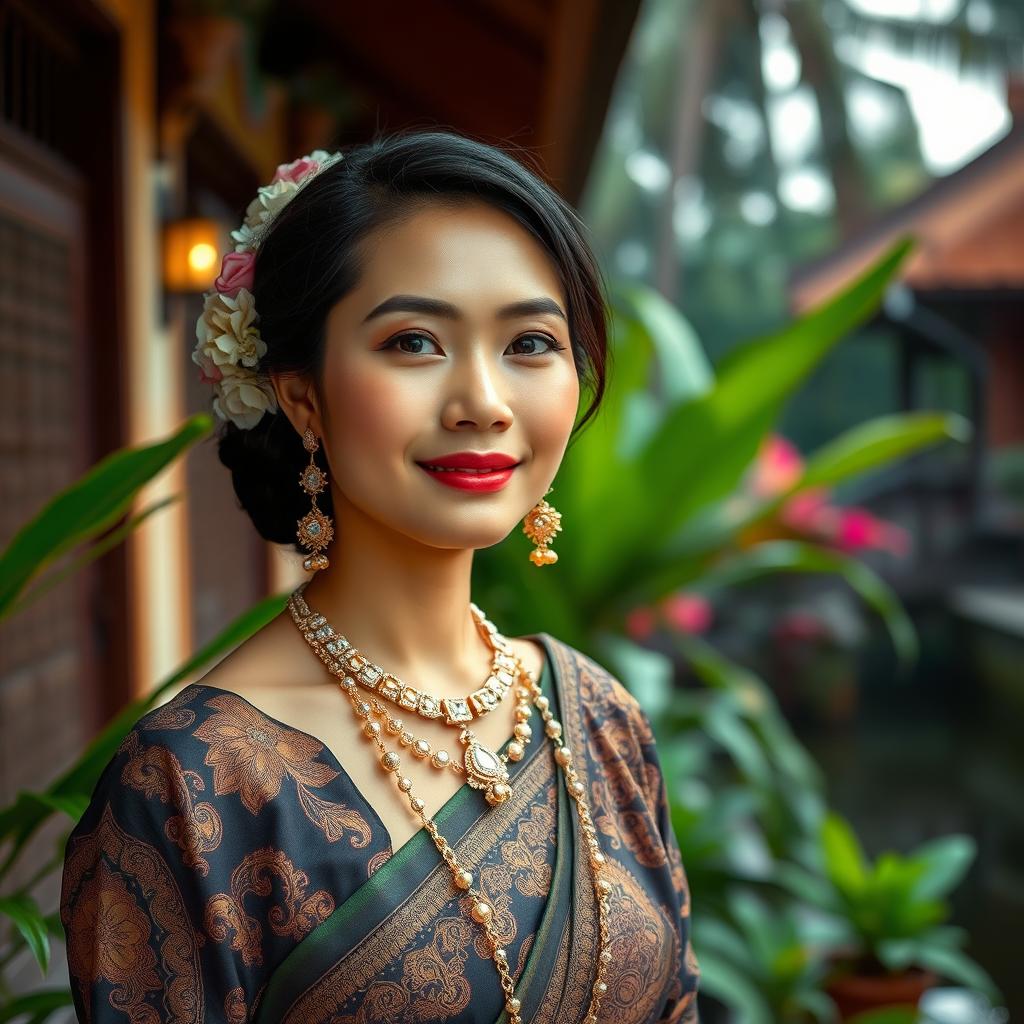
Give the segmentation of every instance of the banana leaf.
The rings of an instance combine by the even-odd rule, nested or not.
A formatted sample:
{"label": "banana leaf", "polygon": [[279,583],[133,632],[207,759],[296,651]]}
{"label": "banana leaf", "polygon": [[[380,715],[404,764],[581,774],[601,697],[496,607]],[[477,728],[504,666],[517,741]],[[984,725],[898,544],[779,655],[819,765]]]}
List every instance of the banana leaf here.
{"label": "banana leaf", "polygon": [[16,534],[0,557],[0,620],[6,618],[20,593],[39,572],[67,551],[103,532],[126,512],[139,491],[200,438],[212,430],[212,418],[206,414],[197,414],[189,419],[169,438],[156,444],[119,450],[104,458],[85,475],[60,492]]}

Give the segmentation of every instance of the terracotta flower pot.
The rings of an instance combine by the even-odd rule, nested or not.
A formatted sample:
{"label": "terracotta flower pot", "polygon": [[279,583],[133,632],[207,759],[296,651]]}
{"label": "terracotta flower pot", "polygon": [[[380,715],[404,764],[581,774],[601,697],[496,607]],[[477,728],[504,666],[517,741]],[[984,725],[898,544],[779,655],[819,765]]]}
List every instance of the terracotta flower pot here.
{"label": "terracotta flower pot", "polygon": [[825,990],[835,1001],[842,1021],[847,1021],[860,1013],[885,1007],[908,1006],[916,1007],[923,993],[938,982],[938,977],[933,971],[913,967],[902,973],[894,975],[885,974],[875,975],[845,974],[834,978],[826,985]]}

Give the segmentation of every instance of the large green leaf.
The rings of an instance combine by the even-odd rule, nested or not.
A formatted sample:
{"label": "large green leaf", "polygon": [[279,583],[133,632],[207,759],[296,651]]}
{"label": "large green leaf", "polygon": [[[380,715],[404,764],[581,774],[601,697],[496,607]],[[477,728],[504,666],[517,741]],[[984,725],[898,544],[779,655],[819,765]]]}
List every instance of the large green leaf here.
{"label": "large green leaf", "polygon": [[868,883],[869,871],[859,842],[848,822],[834,812],[829,812],[822,825],[821,840],[826,873],[838,890],[850,900],[855,900]]}
{"label": "large green leaf", "polygon": [[831,487],[883,466],[931,445],[950,439],[961,440],[970,428],[958,414],[930,413],[911,413],[879,417],[851,428],[807,457],[801,477],[783,493],[763,498],[734,495],[702,508],[676,532],[661,549],[653,549],[639,554],[634,582],[622,592],[622,600],[630,606],[656,599],[703,574],[703,566],[735,543],[737,534],[777,515],[782,505],[811,487]]}
{"label": "large green leaf", "polygon": [[615,299],[635,320],[650,341],[656,359],[657,379],[652,383],[659,397],[670,405],[695,398],[708,392],[714,385],[714,370],[693,327],[676,306],[666,300],[660,292],[646,285],[633,282],[621,282],[616,289]]}
{"label": "large green leaf", "polygon": [[[642,450],[670,410],[709,392],[715,384],[714,371],[693,328],[677,308],[652,287],[636,283],[624,283],[617,288],[617,307],[623,320],[629,317],[630,336],[650,348],[654,361],[645,386],[634,388],[625,393],[624,415],[616,439],[617,453],[625,462],[631,462]],[[614,390],[622,391],[622,380],[616,375]]]}
{"label": "large green leaf", "polygon": [[35,575],[60,555],[111,526],[129,507],[138,492],[197,440],[210,432],[213,420],[206,414],[197,414],[189,419],[169,438],[153,445],[119,450],[104,458],[84,476],[60,492],[28,523],[16,534],[0,558],[0,620],[5,617],[16,598]]}
{"label": "large green leaf", "polygon": [[[634,552],[652,546],[659,547],[698,509],[732,492],[786,401],[837,342],[878,308],[888,283],[910,249],[910,240],[901,240],[849,287],[781,331],[736,347],[722,360],[714,389],[670,412],[638,459],[635,473],[623,481],[610,474],[601,502],[603,528],[594,540],[603,544],[583,566],[583,582],[598,604],[615,588],[628,582]],[[623,501],[623,487],[642,486],[643,502]]]}
{"label": "large green leaf", "polygon": [[966,444],[974,431],[969,420],[955,413],[913,412],[881,416],[851,428],[832,441],[825,444],[805,461],[803,472],[797,484],[783,495],[782,501],[795,492],[813,486],[830,486],[889,463],[944,440],[953,440]]}
{"label": "large green leaf", "polygon": [[[566,452],[555,481],[551,500],[563,516],[565,528],[556,538],[555,546],[568,565],[578,566],[591,557],[593,538],[580,529],[571,530],[571,524],[585,524],[601,500],[608,474],[623,480],[634,470],[622,453],[627,446],[629,412],[634,396],[645,393],[648,387],[654,349],[650,338],[637,321],[616,308],[613,315],[607,369],[609,384],[598,413],[573,439]],[[495,549],[483,553],[485,562],[498,553]],[[574,580],[565,580],[566,588],[574,588]]]}
{"label": "large green leaf", "polygon": [[152,503],[136,515],[129,518],[120,526],[104,534],[102,538],[91,545],[83,552],[58,569],[48,573],[8,608],[7,617],[12,617],[22,612],[59,584],[119,545],[144,522],[157,512],[180,500],[180,495],[172,495]]}
{"label": "large green leaf", "polygon": [[46,921],[35,902],[30,896],[23,894],[0,898],[0,914],[9,917],[18,929],[35,958],[43,975],[47,972],[49,964],[50,947]]}
{"label": "large green leaf", "polygon": [[68,988],[43,990],[16,997],[0,1007],[0,1024],[4,1024],[26,1016],[31,1024],[41,1024],[59,1010],[72,1004],[72,995]]}
{"label": "large green leaf", "polygon": [[922,843],[914,850],[913,859],[922,865],[923,870],[914,890],[915,897],[923,898],[936,898],[944,896],[959,885],[976,856],[977,844],[972,836],[965,834],[955,834],[935,838]]}

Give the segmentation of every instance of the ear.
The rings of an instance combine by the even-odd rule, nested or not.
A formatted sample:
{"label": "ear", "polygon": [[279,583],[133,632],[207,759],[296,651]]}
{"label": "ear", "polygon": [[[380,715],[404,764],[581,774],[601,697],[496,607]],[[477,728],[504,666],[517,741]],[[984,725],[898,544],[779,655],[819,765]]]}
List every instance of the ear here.
{"label": "ear", "polygon": [[271,374],[270,378],[278,404],[300,436],[308,426],[319,438],[324,436],[322,412],[312,378],[280,374]]}

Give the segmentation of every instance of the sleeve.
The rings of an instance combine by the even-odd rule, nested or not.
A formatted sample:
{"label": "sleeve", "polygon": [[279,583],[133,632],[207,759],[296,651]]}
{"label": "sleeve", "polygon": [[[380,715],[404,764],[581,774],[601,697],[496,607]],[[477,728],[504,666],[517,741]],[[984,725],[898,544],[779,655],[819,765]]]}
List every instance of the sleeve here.
{"label": "sleeve", "polygon": [[650,721],[640,702],[616,679],[613,687],[626,708],[641,760],[634,768],[634,776],[640,782],[646,802],[654,818],[667,855],[673,889],[676,895],[681,949],[678,980],[659,1020],[659,1024],[699,1024],[697,999],[700,977],[700,968],[693,948],[690,888],[680,849],[671,820],[668,790]]}
{"label": "sleeve", "polygon": [[[189,886],[188,876],[175,869],[182,859],[175,813],[182,801],[166,789],[156,792],[168,777],[165,755],[146,747],[134,730],[103,772],[84,815],[70,835],[65,854],[60,907],[73,998],[78,1019],[96,1024],[122,1024],[126,1019],[150,1022],[202,1020],[207,1006],[217,1007],[217,1019],[231,1006],[232,988],[238,984],[221,962],[205,961],[200,952],[207,943],[202,934],[202,888]],[[126,773],[141,762],[149,769],[149,790],[126,783]]]}
{"label": "sleeve", "polygon": [[659,831],[666,849],[672,870],[672,880],[679,902],[679,919],[682,950],[678,991],[669,1000],[660,1019],[663,1024],[699,1024],[697,997],[700,978],[700,968],[694,952],[692,941],[692,923],[689,885],[677,839],[670,819],[667,789],[660,767],[656,752],[652,742],[649,753],[645,750],[645,758],[652,757],[659,781],[656,787],[660,792],[653,798],[658,802],[651,805],[659,808],[657,818]]}

